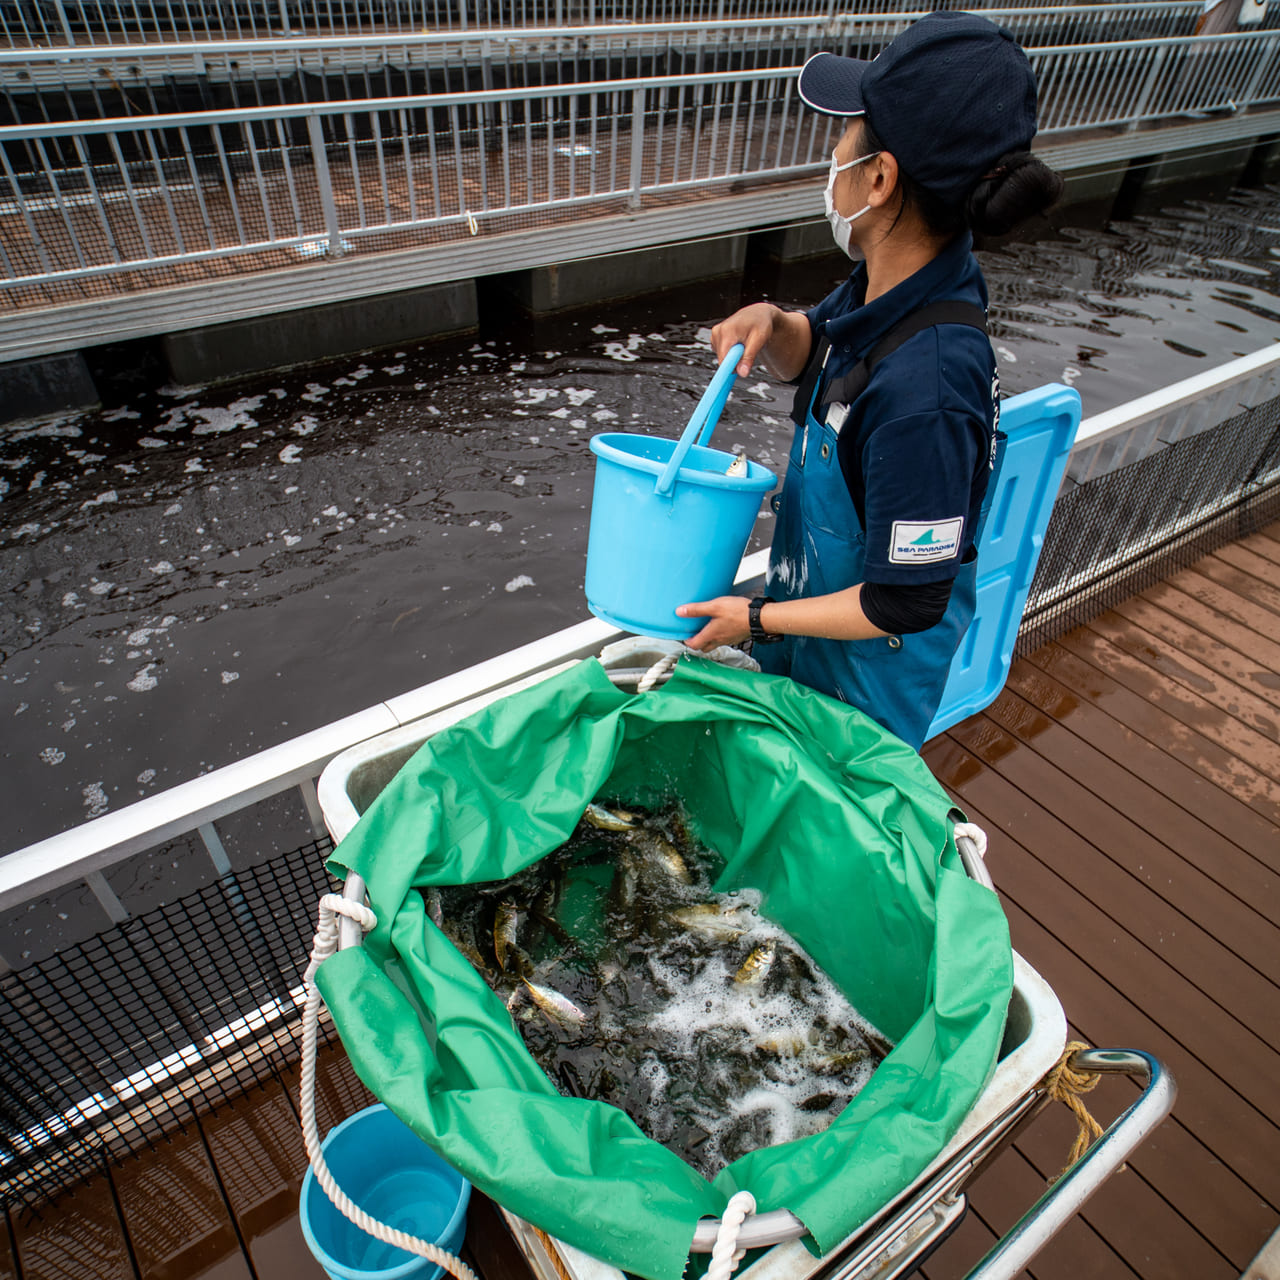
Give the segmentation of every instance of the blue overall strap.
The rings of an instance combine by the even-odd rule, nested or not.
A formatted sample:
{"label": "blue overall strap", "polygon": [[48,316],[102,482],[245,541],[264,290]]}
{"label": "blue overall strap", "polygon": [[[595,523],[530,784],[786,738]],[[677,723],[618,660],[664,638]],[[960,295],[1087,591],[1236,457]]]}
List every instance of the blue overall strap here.
{"label": "blue overall strap", "polygon": [[957,324],[972,327],[988,334],[986,313],[979,305],[956,300],[944,300],[930,303],[907,315],[885,334],[869,353],[846,373],[829,381],[824,390],[821,401],[822,409],[831,403],[852,404],[867,386],[876,365],[918,333],[939,324]]}

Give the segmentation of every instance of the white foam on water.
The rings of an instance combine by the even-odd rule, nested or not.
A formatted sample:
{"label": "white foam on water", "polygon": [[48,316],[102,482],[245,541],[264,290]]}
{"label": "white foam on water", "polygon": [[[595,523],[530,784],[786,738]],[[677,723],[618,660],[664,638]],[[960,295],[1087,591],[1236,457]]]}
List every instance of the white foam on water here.
{"label": "white foam on water", "polygon": [[95,498],[87,500],[81,503],[80,510],[84,510],[111,503],[118,501],[118,493],[114,490],[108,490],[96,496]]}
{"label": "white foam on water", "polygon": [[565,387],[564,392],[572,407],[580,407],[596,395],[596,390],[589,388],[577,388]]}
{"label": "white foam on water", "polygon": [[289,444],[280,450],[278,457],[280,462],[284,464],[296,464],[300,462],[302,451],[302,447],[297,444]]}
{"label": "white foam on water", "polygon": [[240,673],[223,670],[220,674],[221,684],[226,685],[232,683],[240,678]]}
{"label": "white foam on water", "polygon": [[527,575],[522,574],[506,583],[504,588],[509,594],[523,588],[536,585],[533,579]]}
{"label": "white foam on water", "polygon": [[150,674],[155,665],[154,663],[148,663],[137,672],[132,680],[127,683],[126,687],[133,692],[145,692],[153,690],[158,685],[158,679]]}
{"label": "white foam on water", "polygon": [[108,810],[109,806],[108,800],[101,782],[94,782],[82,788],[82,795],[88,818],[94,818],[102,815]]}
{"label": "white foam on water", "polygon": [[47,747],[39,752],[39,758],[45,763],[52,766],[58,765],[64,761],[66,756],[65,752],[53,747]]}

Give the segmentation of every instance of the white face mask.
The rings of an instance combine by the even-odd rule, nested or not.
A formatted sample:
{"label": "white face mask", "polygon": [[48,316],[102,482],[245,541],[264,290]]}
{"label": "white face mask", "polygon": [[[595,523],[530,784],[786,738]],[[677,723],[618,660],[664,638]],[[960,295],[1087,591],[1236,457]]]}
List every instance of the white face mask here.
{"label": "white face mask", "polygon": [[851,248],[851,232],[852,222],[862,216],[871,208],[869,204],[847,218],[836,210],[834,204],[834,186],[839,173],[873,158],[881,152],[877,151],[839,165],[834,152],[831,159],[828,179],[824,195],[824,203],[828,220],[831,226],[834,239],[838,247],[849,257],[857,261],[862,255]]}

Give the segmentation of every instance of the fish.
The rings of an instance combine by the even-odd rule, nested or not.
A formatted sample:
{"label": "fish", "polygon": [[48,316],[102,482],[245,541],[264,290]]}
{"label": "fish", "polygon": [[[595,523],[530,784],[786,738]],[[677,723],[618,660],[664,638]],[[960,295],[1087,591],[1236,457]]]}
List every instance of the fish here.
{"label": "fish", "polygon": [[522,979],[525,987],[537,1006],[553,1024],[572,1032],[580,1031],[586,1019],[585,1013],[576,1005],[561,993],[551,988],[535,984],[526,979]]}
{"label": "fish", "polygon": [[425,903],[428,916],[437,927],[443,930],[444,926],[444,918],[442,897],[439,889],[433,886],[425,892]]}
{"label": "fish", "polygon": [[725,473],[726,476],[736,478],[748,475],[748,463],[745,455],[741,453],[736,453]]}
{"label": "fish", "polygon": [[593,803],[587,805],[583,818],[589,825],[608,831],[624,831],[634,829],[637,823],[636,815],[625,810],[612,810],[600,805]]}
{"label": "fish", "polygon": [[809,1046],[807,1042],[799,1037],[793,1036],[780,1039],[770,1039],[758,1042],[757,1047],[766,1053],[787,1057],[799,1057],[807,1052]]}
{"label": "fish", "polygon": [[762,982],[772,966],[776,951],[776,942],[770,938],[753,949],[736,973],[734,979],[736,983],[749,986],[756,986]]}
{"label": "fish", "polygon": [[849,1052],[819,1057],[812,1064],[814,1071],[824,1076],[837,1076],[846,1074],[861,1066],[871,1055],[869,1050],[862,1049]]}
{"label": "fish", "polygon": [[496,911],[493,931],[495,956],[500,968],[505,971],[510,970],[509,959],[515,951],[518,916],[515,906],[507,901],[500,903]]}
{"label": "fish", "polygon": [[702,903],[671,911],[671,919],[686,929],[719,938],[737,937],[746,931],[748,926],[741,918],[742,908],[713,903]]}
{"label": "fish", "polygon": [[684,884],[692,884],[692,875],[686,862],[674,845],[664,837],[655,832],[642,829],[633,833],[630,838],[634,847],[647,858],[663,868],[672,878]]}

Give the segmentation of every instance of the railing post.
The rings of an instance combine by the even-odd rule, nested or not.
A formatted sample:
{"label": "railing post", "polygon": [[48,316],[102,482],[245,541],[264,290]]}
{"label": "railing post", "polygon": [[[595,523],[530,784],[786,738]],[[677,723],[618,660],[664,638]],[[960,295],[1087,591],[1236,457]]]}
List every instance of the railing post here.
{"label": "railing post", "polygon": [[281,34],[288,36],[294,34],[288,11],[288,0],[278,0],[278,11],[281,27]]}
{"label": "railing post", "polygon": [[326,256],[339,257],[343,254],[342,239],[321,124],[318,114],[312,113],[306,117],[316,179],[326,226],[328,241]]}
{"label": "railing post", "polygon": [[1255,69],[1240,97],[1236,104],[1238,110],[1243,111],[1251,105],[1265,74],[1271,65],[1273,58],[1273,50],[1266,45],[1260,43],[1258,61]]}
{"label": "railing post", "polygon": [[630,189],[627,202],[629,207],[635,209],[640,208],[641,200],[642,172],[644,145],[644,89],[633,88],[632,93],[633,105],[631,127],[632,134],[631,143]]}
{"label": "railing post", "polygon": [[1155,53],[1151,68],[1140,92],[1133,113],[1134,118],[1126,125],[1126,131],[1132,131],[1138,128],[1142,116],[1145,112],[1166,59],[1166,47],[1158,47]]}
{"label": "railing post", "polygon": [[55,6],[58,18],[64,35],[69,46],[74,46],[76,42],[66,14],[62,0],[55,0]]}

